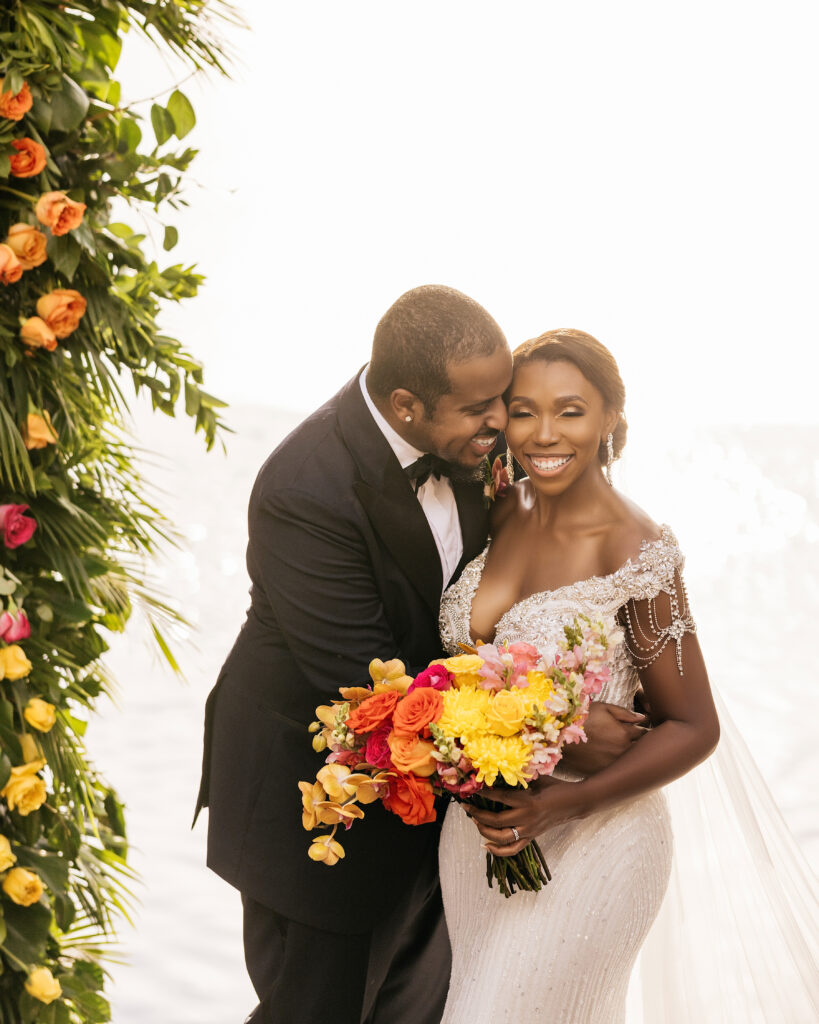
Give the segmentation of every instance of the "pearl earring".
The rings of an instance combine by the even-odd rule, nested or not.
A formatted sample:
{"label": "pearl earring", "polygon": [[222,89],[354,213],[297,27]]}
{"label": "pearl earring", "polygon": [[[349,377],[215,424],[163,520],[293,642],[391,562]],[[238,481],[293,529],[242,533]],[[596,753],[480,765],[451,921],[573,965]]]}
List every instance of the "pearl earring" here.
{"label": "pearl earring", "polygon": [[412,420],[412,416],[410,415],[405,416],[405,422],[411,422]]}

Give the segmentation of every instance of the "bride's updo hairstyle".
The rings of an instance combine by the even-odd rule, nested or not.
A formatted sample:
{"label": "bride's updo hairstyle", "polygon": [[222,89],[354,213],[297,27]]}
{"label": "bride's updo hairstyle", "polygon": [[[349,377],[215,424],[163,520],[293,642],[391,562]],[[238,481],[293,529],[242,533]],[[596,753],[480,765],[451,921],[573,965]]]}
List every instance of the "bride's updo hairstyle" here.
{"label": "bride's updo hairstyle", "polygon": [[[534,360],[549,362],[566,361],[572,363],[600,393],[607,408],[618,411],[619,419],[613,433],[614,458],[619,458],[625,445],[627,430],[627,423],[624,416],[625,389],[617,364],[609,350],[592,336],[582,331],[573,329],[556,329],[545,333],[518,346],[513,353],[515,369]],[[601,442],[598,453],[601,463],[605,465],[607,460],[606,442]]]}
{"label": "bride's updo hairstyle", "polygon": [[451,364],[493,354],[499,346],[507,347],[507,341],[498,324],[480,304],[456,289],[437,285],[425,285],[406,292],[390,307],[378,323],[373,340],[372,352],[366,379],[368,390],[373,397],[386,400],[396,388],[408,389],[424,403],[426,417],[433,415],[439,398],[451,390],[447,367]]}

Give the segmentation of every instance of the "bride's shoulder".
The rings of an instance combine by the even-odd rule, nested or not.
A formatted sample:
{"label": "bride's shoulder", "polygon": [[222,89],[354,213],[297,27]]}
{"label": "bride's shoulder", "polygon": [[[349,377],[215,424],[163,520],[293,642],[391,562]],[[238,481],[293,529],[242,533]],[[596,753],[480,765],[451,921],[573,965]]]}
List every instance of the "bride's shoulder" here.
{"label": "bride's shoulder", "polygon": [[495,538],[509,521],[514,519],[520,512],[525,504],[524,487],[525,481],[517,481],[492,503],[490,514],[490,533]]}
{"label": "bride's shoulder", "polygon": [[628,499],[621,496],[622,508],[621,513],[611,524],[605,535],[602,554],[608,572],[613,573],[627,564],[638,565],[644,560],[646,553],[666,548],[677,550],[676,539],[668,526],[661,526],[650,517],[644,510]]}

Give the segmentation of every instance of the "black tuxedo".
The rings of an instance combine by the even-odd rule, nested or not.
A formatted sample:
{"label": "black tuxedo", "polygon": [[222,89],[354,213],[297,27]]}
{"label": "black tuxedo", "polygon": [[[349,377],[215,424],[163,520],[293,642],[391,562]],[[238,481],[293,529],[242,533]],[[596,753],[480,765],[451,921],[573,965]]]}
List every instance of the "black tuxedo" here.
{"label": "black tuxedo", "polygon": [[[325,756],[313,753],[307,728],[317,705],[336,697],[338,686],[366,682],[371,659],[399,657],[415,672],[441,654],[437,618],[443,580],[436,544],[412,486],[366,406],[356,377],[284,440],[262,467],[250,497],[247,565],[252,584],[249,614],[207,703],[203,777],[198,806],[209,805],[208,865],[243,893],[287,918],[320,929],[353,934],[367,931],[404,898],[422,869],[434,872],[440,823],[410,828],[376,803],[365,808],[365,820],[339,835],[347,857],[331,868],[307,858],[310,836],[302,827],[298,780],[312,781]],[[483,548],[489,522],[478,483],[454,483],[464,546],[460,569]]]}

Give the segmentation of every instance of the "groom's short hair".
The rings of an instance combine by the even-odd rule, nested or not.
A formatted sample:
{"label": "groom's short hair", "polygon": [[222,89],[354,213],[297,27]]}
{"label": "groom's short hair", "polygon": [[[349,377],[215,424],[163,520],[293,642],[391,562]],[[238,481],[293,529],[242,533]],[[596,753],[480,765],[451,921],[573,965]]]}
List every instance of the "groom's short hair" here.
{"label": "groom's short hair", "polygon": [[406,292],[389,308],[377,325],[367,377],[368,390],[374,397],[386,400],[396,388],[408,389],[423,402],[427,416],[432,415],[439,398],[449,392],[451,386],[447,370],[449,365],[492,354],[498,346],[507,346],[507,341],[498,324],[481,305],[455,289],[438,285],[425,285]]}

